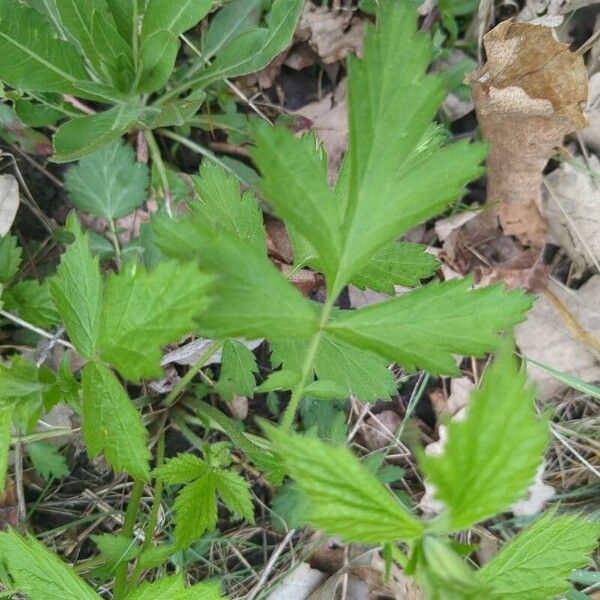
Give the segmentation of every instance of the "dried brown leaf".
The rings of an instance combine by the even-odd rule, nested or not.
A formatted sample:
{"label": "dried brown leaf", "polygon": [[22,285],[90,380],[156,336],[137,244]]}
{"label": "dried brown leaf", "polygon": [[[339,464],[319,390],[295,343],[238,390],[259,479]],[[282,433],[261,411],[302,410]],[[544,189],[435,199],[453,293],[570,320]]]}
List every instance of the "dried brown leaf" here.
{"label": "dried brown leaf", "polygon": [[545,240],[546,224],[542,214],[541,199],[542,172],[548,160],[562,145],[565,135],[586,125],[582,110],[587,100],[587,74],[582,57],[570,51],[568,45],[555,40],[552,29],[545,26],[505,21],[484,36],[488,62],[470,77],[477,116],[484,136],[491,145],[488,160],[488,203],[499,203],[497,213],[505,234],[515,236],[525,245],[541,247]]}

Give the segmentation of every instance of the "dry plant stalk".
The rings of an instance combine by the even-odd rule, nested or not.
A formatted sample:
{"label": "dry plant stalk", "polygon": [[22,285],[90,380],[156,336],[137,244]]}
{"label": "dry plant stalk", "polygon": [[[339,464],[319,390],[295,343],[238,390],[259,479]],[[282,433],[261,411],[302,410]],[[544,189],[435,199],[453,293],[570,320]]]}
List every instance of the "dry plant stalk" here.
{"label": "dry plant stalk", "polygon": [[505,20],[483,37],[488,60],[470,79],[477,115],[483,135],[490,145],[488,160],[488,203],[497,205],[496,212],[505,234],[515,236],[526,246],[542,247],[545,239],[546,225],[542,212],[541,190],[543,170],[548,160],[562,145],[565,135],[586,125],[583,109],[587,99],[587,74],[582,57],[570,51],[568,45],[555,40],[551,27]]}

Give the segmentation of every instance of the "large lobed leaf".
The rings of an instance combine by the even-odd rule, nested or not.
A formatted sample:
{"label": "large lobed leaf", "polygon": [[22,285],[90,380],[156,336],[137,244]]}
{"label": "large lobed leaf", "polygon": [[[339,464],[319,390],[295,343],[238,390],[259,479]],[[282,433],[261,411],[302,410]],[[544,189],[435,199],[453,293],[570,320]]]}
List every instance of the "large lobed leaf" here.
{"label": "large lobed leaf", "polygon": [[348,156],[335,192],[329,189],[323,162],[313,144],[295,138],[289,130],[256,124],[257,149],[252,153],[263,175],[262,187],[273,206],[316,250],[319,264],[328,278],[329,292],[334,295],[379,252],[412,226],[440,211],[460,195],[464,185],[482,173],[480,165],[487,151],[482,144],[456,143],[441,149],[439,136],[433,134],[430,124],[445,94],[441,78],[426,73],[431,57],[431,43],[427,35],[416,31],[416,15],[408,2],[382,2],[379,31],[369,26],[365,39],[364,59],[349,58],[348,87],[350,136]]}
{"label": "large lobed leaf", "polygon": [[574,569],[583,567],[589,562],[589,554],[595,549],[600,532],[599,522],[591,522],[580,516],[573,515],[555,516],[550,512],[540,518],[532,525],[526,528],[512,540],[489,562],[478,573],[478,577],[483,581],[492,585],[498,597],[507,600],[547,600],[567,591],[570,586],[567,579]]}
{"label": "large lobed leaf", "polygon": [[410,370],[422,368],[437,374],[459,374],[454,358],[456,354],[481,356],[499,346],[500,338],[498,332],[510,328],[523,319],[532,302],[532,298],[521,292],[509,292],[499,285],[472,290],[470,279],[431,284],[388,301],[352,311],[340,311],[326,327],[330,334],[357,346],[366,348],[391,360]]}
{"label": "large lobed leaf", "polygon": [[346,447],[333,448],[315,438],[288,434],[277,428],[265,425],[266,432],[273,442],[273,450],[283,461],[287,472],[293,477],[302,493],[310,502],[310,511],[302,516],[305,521],[334,535],[338,535],[349,542],[379,543],[418,539],[423,534],[423,526],[377,479]]}
{"label": "large lobed leaf", "polygon": [[547,440],[547,424],[535,414],[533,388],[527,388],[526,371],[518,368],[510,346],[505,344],[494,363],[486,372],[480,387],[471,397],[466,419],[462,421],[452,420],[448,427],[448,437],[443,453],[439,456],[427,455],[422,460],[423,470],[436,489],[436,496],[446,507],[441,521],[451,531],[463,529],[505,510],[525,494],[542,460]]}

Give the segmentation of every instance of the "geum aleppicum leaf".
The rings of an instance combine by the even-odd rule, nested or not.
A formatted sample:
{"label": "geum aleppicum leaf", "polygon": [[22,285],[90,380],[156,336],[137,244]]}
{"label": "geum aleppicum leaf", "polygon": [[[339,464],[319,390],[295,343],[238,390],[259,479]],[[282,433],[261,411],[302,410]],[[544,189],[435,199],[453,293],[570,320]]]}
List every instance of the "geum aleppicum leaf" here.
{"label": "geum aleppicum leaf", "polygon": [[455,143],[439,149],[438,139],[432,140],[430,124],[445,94],[442,79],[425,73],[431,59],[432,47],[428,35],[416,31],[416,15],[408,2],[383,2],[381,10],[379,32],[369,25],[365,39],[364,60],[350,57],[348,82],[350,139],[348,156],[336,192],[329,188],[326,169],[319,150],[311,140],[298,139],[288,130],[256,122],[254,128],[257,144],[253,156],[263,176],[262,188],[275,210],[315,248],[322,269],[328,279],[328,291],[333,296],[378,253],[414,225],[439,212],[460,195],[464,185],[481,174],[486,148],[483,144]]}
{"label": "geum aleppicum leaf", "polygon": [[325,328],[335,338],[339,338],[351,344],[368,349],[410,370],[423,368],[434,374],[460,374],[454,358],[455,354],[481,356],[498,347],[501,340],[498,333],[513,326],[522,320],[532,303],[532,298],[523,292],[510,292],[500,285],[471,290],[471,279],[465,279],[431,284],[387,301],[352,311],[338,311]]}
{"label": "geum aleppicum leaf", "polygon": [[211,297],[209,293],[214,278],[203,274],[195,263],[181,263],[174,261],[163,261],[150,273],[138,264],[127,265],[119,274],[111,274],[106,282],[101,319],[101,332],[98,346],[100,355],[119,370],[123,376],[136,383],[143,378],[160,377],[162,371],[160,366],[161,348],[195,329],[197,317],[210,305]]}
{"label": "geum aleppicum leaf", "polygon": [[116,219],[130,214],[144,202],[149,181],[148,167],[137,161],[135,151],[120,139],[89,156],[82,159],[79,164],[68,170],[65,176],[65,185],[73,203],[77,208],[108,219]]}
{"label": "geum aleppicum leaf", "polygon": [[90,359],[95,355],[100,331],[100,318],[102,306],[102,282],[100,274],[98,258],[91,255],[89,247],[89,235],[83,232],[74,214],[70,214],[67,223],[67,228],[75,237],[75,241],[71,244],[63,255],[55,276],[50,283],[50,290],[55,305],[62,319],[71,340],[80,354],[85,358]]}
{"label": "geum aleppicum leaf", "polygon": [[253,505],[248,482],[234,472],[214,467],[205,461],[193,455],[180,454],[155,470],[154,474],[157,479],[169,485],[187,483],[177,496],[174,506],[176,519],[175,537],[178,548],[185,548],[200,538],[205,531],[213,529],[217,522],[217,493],[228,508],[250,522],[254,522]]}
{"label": "geum aleppicum leaf", "polygon": [[6,567],[7,572],[13,580],[13,591],[17,591],[27,596],[28,600],[100,600],[100,596],[89,587],[75,572],[71,566],[66,564],[54,553],[45,548],[42,544],[32,537],[22,537],[14,531],[0,533],[0,560]]}
{"label": "geum aleppicum leaf", "polygon": [[17,237],[10,235],[8,235],[0,238],[0,284],[7,284],[18,272],[22,259],[22,250],[17,244]]}
{"label": "geum aleppicum leaf", "polygon": [[266,423],[263,427],[272,441],[275,454],[282,459],[288,474],[295,480],[299,490],[310,503],[309,513],[301,515],[302,520],[333,535],[339,536],[348,542],[381,543],[417,539],[423,534],[423,525],[407,510],[347,448],[334,448],[315,438],[288,434]]}
{"label": "geum aleppicum leaf", "polygon": [[526,528],[506,545],[478,572],[478,579],[491,585],[497,596],[505,600],[547,600],[565,592],[571,587],[567,579],[574,569],[584,567],[590,560],[589,555],[596,548],[597,540],[600,535],[600,527],[597,521],[591,522],[581,516],[573,515],[555,516],[552,510]]}
{"label": "geum aleppicum leaf", "polygon": [[[232,185],[228,182],[233,176],[215,172],[214,168],[201,171],[207,175],[207,186],[204,192],[202,176],[195,179],[195,185],[201,198],[190,201],[188,214],[173,220],[164,212],[156,214],[152,221],[153,240],[165,256],[187,261],[200,261],[202,270],[216,275],[219,301],[199,317],[199,328],[203,335],[214,338],[245,337],[252,339],[268,336],[275,338],[307,338],[318,329],[317,314],[313,307],[277,270],[267,257],[263,238],[258,229],[259,214],[255,198],[250,194],[241,195],[237,184]],[[220,215],[218,221],[209,215]],[[215,182],[220,182],[219,188],[215,188]]]}
{"label": "geum aleppicum leaf", "polygon": [[[317,351],[314,363],[314,371],[319,380],[334,382],[341,386],[345,391],[340,397],[355,395],[362,401],[371,402],[380,399],[388,399],[396,390],[393,373],[387,366],[386,361],[377,355],[337,339],[329,335],[325,335]],[[282,340],[271,343],[272,351],[271,361],[273,368],[281,367],[285,370],[301,373],[303,359],[309,345],[309,341]],[[297,382],[289,381],[292,385]]]}
{"label": "geum aleppicum leaf", "polygon": [[444,504],[445,509],[440,518],[440,525],[449,531],[464,529],[507,509],[524,494],[531,483],[542,460],[547,440],[547,424],[536,416],[533,389],[527,387],[526,371],[518,368],[511,346],[505,343],[493,365],[487,369],[480,387],[472,396],[468,405],[466,418],[462,421],[452,420],[448,426],[448,437],[442,455],[425,455],[421,461],[424,472],[435,488],[435,497]]}
{"label": "geum aleppicum leaf", "polygon": [[133,404],[122,385],[111,371],[102,364],[90,363],[84,367],[82,376],[83,396],[83,434],[90,457],[94,457],[103,449],[111,466],[117,471],[125,471],[136,479],[144,481],[148,479],[150,453],[147,447],[147,431],[142,422],[138,411]]}

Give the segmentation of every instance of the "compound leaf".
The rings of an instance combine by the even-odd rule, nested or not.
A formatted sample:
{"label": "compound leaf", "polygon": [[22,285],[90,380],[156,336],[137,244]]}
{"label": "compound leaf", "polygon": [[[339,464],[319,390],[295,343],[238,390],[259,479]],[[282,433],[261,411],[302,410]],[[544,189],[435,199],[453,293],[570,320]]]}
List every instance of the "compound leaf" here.
{"label": "compound leaf", "polygon": [[246,480],[235,472],[220,469],[215,471],[215,484],[220,497],[227,508],[234,513],[238,514],[248,522],[254,524],[254,512],[252,498],[250,491],[250,485]]}
{"label": "compound leaf", "polygon": [[100,596],[89,587],[75,572],[70,565],[65,564],[56,554],[48,550],[40,543],[31,537],[22,537],[14,531],[0,533],[0,558],[5,564],[10,575],[14,579],[14,588],[31,600],[100,600]]}
{"label": "compound leaf", "polygon": [[329,333],[354,345],[368,349],[410,370],[423,368],[435,374],[459,374],[454,358],[454,354],[481,356],[498,347],[500,339],[497,334],[521,321],[532,302],[531,297],[519,291],[509,291],[498,285],[472,290],[470,279],[431,284],[390,300],[353,311],[339,311],[327,326]]}
{"label": "compound leaf", "polygon": [[349,542],[380,543],[416,539],[422,535],[423,527],[373,475],[358,460],[347,448],[329,446],[316,438],[288,434],[272,426],[264,425],[265,430],[273,442],[273,451],[283,460],[286,470],[295,481],[302,494],[310,501],[311,510],[303,516],[307,522]]}
{"label": "compound leaf", "polygon": [[137,383],[142,378],[161,377],[161,347],[176,340],[195,329],[197,316],[208,306],[210,299],[208,292],[213,278],[202,273],[194,263],[181,263],[173,261],[162,261],[151,273],[139,265],[130,265],[118,274],[110,274],[106,284],[101,321],[101,331],[99,343],[99,350],[102,357],[118,369],[124,377]]}
{"label": "compound leaf", "polygon": [[563,594],[571,587],[567,580],[572,570],[585,566],[589,560],[589,554],[594,550],[600,531],[598,523],[592,523],[582,517],[573,515],[555,516],[551,511],[525,529],[510,542],[489,562],[478,572],[478,576],[482,581],[491,584],[498,597],[508,600],[544,600]]}
{"label": "compound leaf", "polygon": [[78,165],[68,170],[64,180],[73,204],[78,208],[107,219],[116,219],[130,214],[144,202],[149,181],[149,174],[147,166],[137,161],[135,151],[128,145],[124,144],[120,139],[89,156],[82,159]]}
{"label": "compound leaf", "polygon": [[206,475],[210,469],[209,464],[195,455],[185,453],[181,453],[175,457],[167,460],[165,464],[153,470],[153,474],[157,479],[169,485],[186,483]]}
{"label": "compound leaf", "polygon": [[102,303],[102,284],[97,257],[91,257],[88,234],[83,232],[74,214],[70,214],[66,226],[75,236],[75,240],[63,255],[55,277],[50,282],[50,289],[54,304],[62,319],[71,340],[80,354],[85,358],[91,358],[95,355],[100,329],[100,318]]}
{"label": "compound leaf", "polygon": [[463,529],[503,511],[522,496],[533,480],[542,458],[547,441],[547,427],[544,421],[536,418],[534,406],[534,390],[527,387],[526,372],[518,368],[510,346],[505,343],[494,364],[486,371],[480,388],[472,395],[466,419],[462,421],[452,420],[448,427],[448,437],[443,454],[439,456],[427,455],[422,460],[423,469],[436,489],[436,498],[445,504],[445,523],[451,531]]}
{"label": "compound leaf", "polygon": [[147,431],[143,424],[139,413],[132,403],[123,387],[110,370],[101,364],[89,363],[83,369],[82,383],[83,389],[83,434],[90,456],[95,457],[101,450],[105,451],[106,457],[115,471],[127,471],[134,479],[148,480],[150,452],[147,447]]}
{"label": "compound leaf", "polygon": [[61,455],[57,447],[49,443],[39,442],[34,442],[28,445],[28,453],[35,470],[45,479],[55,478],[59,479],[68,476],[70,472],[65,457]]}

